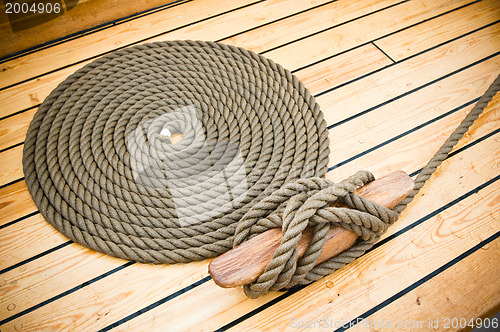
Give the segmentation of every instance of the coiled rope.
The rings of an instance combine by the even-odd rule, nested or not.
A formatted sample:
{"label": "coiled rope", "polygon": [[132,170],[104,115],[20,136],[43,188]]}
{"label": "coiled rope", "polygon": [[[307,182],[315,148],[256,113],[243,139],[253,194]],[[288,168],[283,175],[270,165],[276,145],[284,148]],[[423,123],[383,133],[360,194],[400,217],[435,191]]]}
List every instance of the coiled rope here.
{"label": "coiled rope", "polygon": [[[190,262],[216,256],[271,227],[283,227],[283,241],[266,270],[254,284],[245,286],[248,297],[256,297],[268,291],[316,280],[351,262],[368,250],[416,194],[425,181],[475,119],[469,113],[468,120],[417,178],[415,190],[396,209],[390,210],[352,194],[355,189],[373,180],[373,175],[365,170],[337,184],[322,178],[327,170],[329,147],[328,133],[322,113],[311,94],[295,76],[270,60],[247,50],[217,43],[194,41],[172,41],[139,45],[119,51],[98,59],[74,73],[58,86],[41,105],[29,127],[24,147],[23,164],[26,182],[31,195],[45,219],[74,242],[113,256],[141,262],[158,263]],[[361,239],[352,248],[315,267],[314,263],[321,252],[326,232],[331,223],[357,232]],[[311,245],[304,256],[297,262],[296,242],[307,225],[312,225],[315,231]],[[331,208],[329,204],[339,199],[353,209]],[[175,144],[171,133],[182,133],[182,140]],[[478,104],[488,103],[482,97]]]}

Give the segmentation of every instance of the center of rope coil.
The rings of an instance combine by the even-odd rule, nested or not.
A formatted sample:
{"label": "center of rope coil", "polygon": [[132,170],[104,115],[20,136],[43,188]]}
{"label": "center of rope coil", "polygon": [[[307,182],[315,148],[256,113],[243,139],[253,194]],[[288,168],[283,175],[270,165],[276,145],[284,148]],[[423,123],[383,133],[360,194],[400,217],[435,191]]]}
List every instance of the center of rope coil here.
{"label": "center of rope coil", "polygon": [[[360,256],[376,242],[398,218],[398,213],[353,193],[354,190],[374,180],[373,174],[367,171],[359,171],[354,175],[338,183],[319,177],[300,179],[288,183],[252,207],[238,224],[235,235],[234,247],[270,228],[281,228],[283,235],[281,243],[263,272],[254,283],[244,286],[245,295],[255,299],[269,291],[287,288],[300,284],[306,284],[316,281],[351,262]],[[315,265],[326,240],[326,235],[331,225],[343,227],[356,233],[362,239],[349,249],[334,257],[316,266]],[[298,259],[297,246],[302,233],[308,225],[314,229],[311,242],[303,257]],[[336,207],[331,205],[339,201],[350,208]]]}

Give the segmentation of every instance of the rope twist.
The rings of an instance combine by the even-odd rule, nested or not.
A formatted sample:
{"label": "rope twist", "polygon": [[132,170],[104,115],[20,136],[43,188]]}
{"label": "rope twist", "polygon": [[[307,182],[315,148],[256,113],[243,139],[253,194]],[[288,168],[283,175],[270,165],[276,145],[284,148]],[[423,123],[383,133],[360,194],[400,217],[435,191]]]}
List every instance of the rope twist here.
{"label": "rope twist", "polygon": [[[255,282],[244,287],[245,294],[251,298],[255,298],[271,290],[276,290],[313,282],[353,261],[369,249],[398,217],[397,213],[376,203],[354,194],[354,190],[374,180],[373,174],[367,171],[359,171],[354,175],[338,183],[322,178],[316,177],[289,182],[253,206],[238,224],[236,229],[234,247],[270,228],[281,228],[283,235],[280,245],[275,252],[271,261]],[[331,225],[343,227],[356,233],[361,239],[354,246],[333,258],[314,266],[321,252],[326,239],[326,235]],[[313,228],[313,236],[310,244],[302,258],[298,259],[297,245],[302,233],[308,225]],[[335,203],[342,203],[349,208],[331,206]]]}

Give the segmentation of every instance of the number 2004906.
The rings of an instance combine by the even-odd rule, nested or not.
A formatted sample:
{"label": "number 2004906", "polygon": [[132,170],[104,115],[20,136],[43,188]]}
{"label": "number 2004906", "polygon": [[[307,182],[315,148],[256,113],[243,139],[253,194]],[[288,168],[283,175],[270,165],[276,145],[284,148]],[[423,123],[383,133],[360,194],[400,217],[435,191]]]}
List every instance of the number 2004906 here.
{"label": "number 2004906", "polygon": [[40,13],[38,14],[47,13],[61,13],[61,3],[40,3],[36,4],[34,3],[30,4],[26,3],[10,3],[6,2],[5,4],[6,14],[17,14],[21,13],[25,14],[32,13]]}

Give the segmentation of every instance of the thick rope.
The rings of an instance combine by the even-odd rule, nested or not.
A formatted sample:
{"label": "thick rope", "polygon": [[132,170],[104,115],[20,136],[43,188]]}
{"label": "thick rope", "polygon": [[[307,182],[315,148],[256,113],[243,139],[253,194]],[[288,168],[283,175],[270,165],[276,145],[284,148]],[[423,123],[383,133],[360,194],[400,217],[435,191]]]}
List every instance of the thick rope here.
{"label": "thick rope", "polygon": [[[23,161],[26,183],[35,203],[46,220],[70,239],[85,246],[113,256],[141,262],[164,263],[188,262],[216,256],[232,248],[236,224],[252,206],[289,181],[324,175],[327,169],[329,150],[328,130],[321,111],[314,98],[301,82],[287,70],[262,56],[240,48],[211,42],[171,41],[136,46],[118,51],[96,60],[76,72],[59,85],[41,105],[30,125],[25,142]],[[173,144],[168,136],[179,131],[184,135],[179,143]]]}
{"label": "thick rope", "polygon": [[490,86],[486,92],[480,98],[473,108],[440,148],[417,176],[414,188],[411,193],[402,200],[394,209],[395,212],[401,213],[418,193],[425,183],[448,156],[454,147],[484,110],[488,104],[500,89],[500,74]]}
{"label": "thick rope", "polygon": [[[247,50],[216,43],[193,41],[175,41],[139,45],[110,54],[87,65],[69,77],[54,90],[39,108],[28,130],[23,157],[24,171],[28,188],[37,206],[47,221],[72,240],[93,249],[118,257],[141,262],[164,263],[188,262],[216,256],[271,228],[282,227],[283,239],[273,258],[257,281],[244,287],[248,297],[255,298],[269,291],[315,281],[355,260],[371,247],[397,218],[499,89],[499,78],[419,175],[413,192],[392,210],[355,195],[352,191],[375,179],[371,173],[362,171],[338,184],[323,178],[327,168],[329,151],[328,131],[322,114],[312,95],[295,76],[270,60]],[[360,238],[354,246],[329,260],[314,266],[321,253],[330,224],[354,231]],[[308,225],[314,228],[311,244],[302,258],[298,259],[297,244],[303,231]],[[182,132],[182,140],[175,145],[169,135]],[[330,207],[337,200],[350,208]]]}

